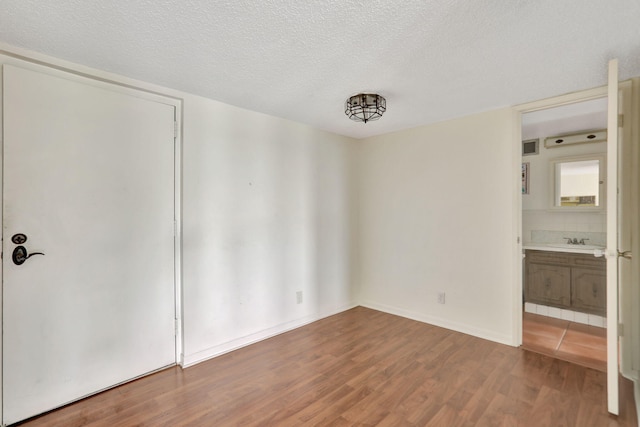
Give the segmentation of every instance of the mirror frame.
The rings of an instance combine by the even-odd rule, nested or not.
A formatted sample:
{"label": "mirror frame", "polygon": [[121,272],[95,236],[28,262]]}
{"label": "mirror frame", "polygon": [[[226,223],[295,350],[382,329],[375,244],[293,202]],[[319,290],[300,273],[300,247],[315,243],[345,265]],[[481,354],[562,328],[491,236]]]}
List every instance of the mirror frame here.
{"label": "mirror frame", "polygon": [[[606,153],[595,153],[586,155],[555,158],[550,159],[549,168],[550,173],[549,176],[549,210],[556,212],[605,212],[606,208]],[[598,160],[600,165],[599,170],[599,206],[595,207],[578,207],[556,206],[555,203],[557,191],[559,191],[559,183],[557,179],[557,164],[561,163],[583,161],[589,160]]]}

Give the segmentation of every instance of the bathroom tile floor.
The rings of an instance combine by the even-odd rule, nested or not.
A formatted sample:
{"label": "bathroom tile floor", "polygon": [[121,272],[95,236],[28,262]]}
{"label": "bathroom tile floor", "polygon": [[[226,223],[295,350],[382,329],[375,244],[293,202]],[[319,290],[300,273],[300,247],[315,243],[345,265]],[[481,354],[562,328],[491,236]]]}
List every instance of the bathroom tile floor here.
{"label": "bathroom tile floor", "polygon": [[606,329],[530,313],[523,313],[523,341],[522,348],[528,350],[547,355],[604,372],[606,371]]}

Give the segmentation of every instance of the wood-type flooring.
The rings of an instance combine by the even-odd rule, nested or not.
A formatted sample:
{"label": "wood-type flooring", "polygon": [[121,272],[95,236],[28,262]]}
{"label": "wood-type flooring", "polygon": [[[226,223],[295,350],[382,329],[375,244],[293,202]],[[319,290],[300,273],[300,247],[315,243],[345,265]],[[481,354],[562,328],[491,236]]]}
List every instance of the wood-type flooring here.
{"label": "wood-type flooring", "polygon": [[185,369],[171,368],[123,385],[25,422],[23,426],[330,426],[491,426],[595,426],[637,426],[631,382],[621,380],[621,411],[618,417],[608,415],[606,407],[606,375],[602,372],[536,353],[500,344],[362,307],[358,307]]}
{"label": "wood-type flooring", "polygon": [[523,320],[523,348],[534,351],[605,372],[607,363],[607,352],[606,329],[529,313],[524,313]]}

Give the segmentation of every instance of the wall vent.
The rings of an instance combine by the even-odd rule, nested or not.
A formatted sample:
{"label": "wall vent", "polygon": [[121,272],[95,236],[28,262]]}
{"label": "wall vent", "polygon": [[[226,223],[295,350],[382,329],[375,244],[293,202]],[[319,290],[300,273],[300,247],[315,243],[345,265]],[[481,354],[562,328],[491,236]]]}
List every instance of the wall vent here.
{"label": "wall vent", "polygon": [[533,155],[535,155],[539,153],[539,139],[532,139],[528,140],[523,140],[522,143],[522,156]]}
{"label": "wall vent", "polygon": [[597,131],[576,133],[545,138],[545,147],[550,148],[575,144],[602,142],[607,140],[607,130],[599,130]]}

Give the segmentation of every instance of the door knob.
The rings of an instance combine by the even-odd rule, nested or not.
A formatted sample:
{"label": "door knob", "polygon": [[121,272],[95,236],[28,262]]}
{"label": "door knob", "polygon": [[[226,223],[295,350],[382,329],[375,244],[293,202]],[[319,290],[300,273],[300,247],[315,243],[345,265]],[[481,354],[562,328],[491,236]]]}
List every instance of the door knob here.
{"label": "door knob", "polygon": [[27,249],[23,246],[17,246],[14,250],[12,254],[12,259],[15,265],[21,265],[30,257],[34,255],[46,255],[40,252],[34,252],[28,255]]}

